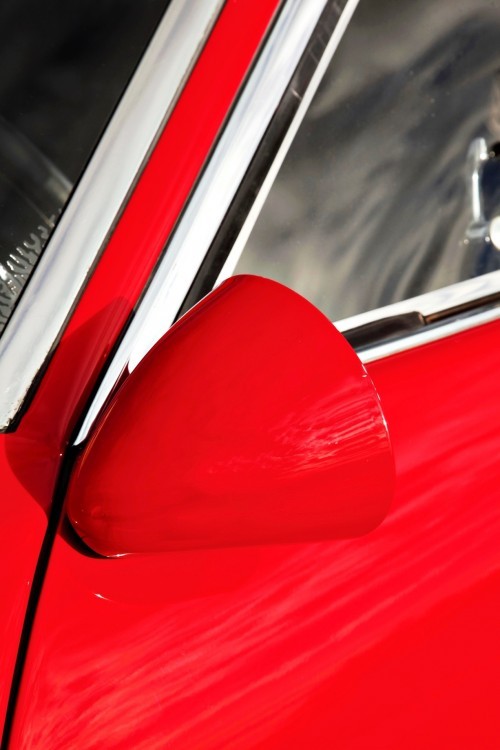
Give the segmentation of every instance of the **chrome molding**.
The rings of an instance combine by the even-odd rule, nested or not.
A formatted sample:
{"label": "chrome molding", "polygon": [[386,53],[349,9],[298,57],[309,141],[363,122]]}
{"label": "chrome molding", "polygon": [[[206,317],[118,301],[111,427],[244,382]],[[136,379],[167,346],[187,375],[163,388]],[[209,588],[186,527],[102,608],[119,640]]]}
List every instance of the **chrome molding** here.
{"label": "chrome molding", "polygon": [[401,315],[412,312],[418,312],[430,323],[471,306],[481,300],[485,300],[500,294],[500,270],[470,279],[396,303],[369,311],[344,319],[335,322],[336,327],[344,333],[388,317]]}
{"label": "chrome molding", "polygon": [[431,328],[424,328],[417,333],[370,347],[357,353],[362,362],[368,363],[440,340],[445,338],[500,319],[500,307],[494,307],[489,309],[467,314],[441,323]]}
{"label": "chrome molding", "polygon": [[423,345],[492,321],[500,317],[500,270],[467,280],[412,298],[335,322],[336,328],[347,335],[365,326],[407,314],[418,314],[424,323],[420,331],[383,342],[375,343],[358,352],[359,357],[366,363]]}
{"label": "chrome molding", "polygon": [[356,8],[360,0],[348,0],[323,54],[318,62],[316,69],[286,134],[273,159],[266,177],[261,186],[254,202],[229,253],[216,283],[217,285],[232,275],[275,179],[307,111],[330,62],[342,38]]}
{"label": "chrome molding", "polygon": [[[189,289],[260,143],[327,4],[327,0],[289,0],[284,5],[210,160],[172,237],[162,261],[108,369],[74,444],[79,444],[86,438],[93,423],[125,369],[133,370],[144,356],[173,323]],[[339,16],[339,21],[324,55],[332,55],[359,1],[348,0]],[[322,59],[320,65],[326,67],[327,62]],[[301,109],[304,113],[307,107],[306,102]]]}
{"label": "chrome molding", "polygon": [[173,0],[153,37],[92,158],[48,244],[0,340],[0,431],[6,431],[16,418],[55,346],[83,286],[120,213],[122,207],[161,129],[167,118],[207,36],[223,5],[223,0]]}

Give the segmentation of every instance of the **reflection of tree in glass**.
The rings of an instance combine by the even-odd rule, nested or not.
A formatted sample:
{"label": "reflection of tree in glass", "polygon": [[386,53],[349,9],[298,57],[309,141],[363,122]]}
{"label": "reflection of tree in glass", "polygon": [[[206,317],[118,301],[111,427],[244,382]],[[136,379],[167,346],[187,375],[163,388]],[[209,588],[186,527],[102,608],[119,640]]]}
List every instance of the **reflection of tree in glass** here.
{"label": "reflection of tree in glass", "polygon": [[498,135],[500,2],[491,3],[484,0],[451,0],[440,2],[362,1],[282,168],[238,266],[237,272],[256,272],[276,278],[299,290],[335,320],[450,284],[474,274],[474,261],[463,238],[469,220],[465,173],[467,149],[473,138],[483,135],[490,144]]}

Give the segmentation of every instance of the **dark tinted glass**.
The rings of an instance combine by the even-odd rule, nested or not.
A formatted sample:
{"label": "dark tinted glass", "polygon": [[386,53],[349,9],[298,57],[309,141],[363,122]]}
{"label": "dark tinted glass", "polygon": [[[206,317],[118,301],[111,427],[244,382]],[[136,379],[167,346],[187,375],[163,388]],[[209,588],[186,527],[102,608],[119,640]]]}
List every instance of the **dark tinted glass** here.
{"label": "dark tinted glass", "polygon": [[499,223],[494,220],[500,213],[500,126],[500,2],[496,0],[361,0],[278,176],[235,272],[260,273],[277,279],[305,294],[333,319],[341,319],[499,268]]}
{"label": "dark tinted glass", "polygon": [[81,174],[104,128],[168,4],[168,0],[81,0],[72,3],[65,0],[4,0],[0,5],[0,332],[5,325],[74,185]]}

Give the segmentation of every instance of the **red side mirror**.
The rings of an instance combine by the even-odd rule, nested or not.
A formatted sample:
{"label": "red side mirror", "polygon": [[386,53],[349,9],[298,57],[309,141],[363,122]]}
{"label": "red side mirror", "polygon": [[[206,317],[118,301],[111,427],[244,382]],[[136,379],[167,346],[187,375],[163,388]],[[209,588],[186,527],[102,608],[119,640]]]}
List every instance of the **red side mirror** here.
{"label": "red side mirror", "polygon": [[69,487],[68,514],[74,527],[89,547],[104,555],[208,547],[321,540],[360,535],[376,527],[385,516],[393,495],[394,469],[388,433],[376,391],[359,358],[326,317],[298,294],[275,282],[257,277],[241,276],[226,281],[175,324],[132,373],[115,396],[78,461]]}

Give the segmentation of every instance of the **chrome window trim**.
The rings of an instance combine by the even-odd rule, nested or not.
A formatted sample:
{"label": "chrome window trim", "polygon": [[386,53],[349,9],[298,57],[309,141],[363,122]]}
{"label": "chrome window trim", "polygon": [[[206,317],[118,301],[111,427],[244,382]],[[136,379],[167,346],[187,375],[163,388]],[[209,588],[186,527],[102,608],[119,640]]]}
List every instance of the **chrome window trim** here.
{"label": "chrome window trim", "polygon": [[495,271],[484,275],[459,282],[421,295],[355,315],[335,322],[336,327],[344,333],[391,316],[397,316],[412,312],[418,312],[430,323],[449,316],[482,300],[486,300],[500,294],[500,271]]}
{"label": "chrome window trim", "polygon": [[458,316],[450,320],[444,320],[437,325],[429,329],[423,328],[421,331],[386,342],[375,344],[357,353],[362,362],[366,364],[400,353],[429,344],[491,322],[500,319],[500,307],[493,307],[487,310],[483,308],[479,311]]}
{"label": "chrome window trim", "polygon": [[424,322],[421,330],[386,341],[381,340],[359,351],[358,355],[363,362],[367,363],[424,345],[493,321],[500,318],[500,271],[496,271],[470,279],[383,307],[334,322],[336,326],[342,333],[348,335],[364,326],[407,314],[418,314]]}
{"label": "chrome window trim", "polygon": [[57,342],[82,289],[107,239],[134,184],[223,5],[223,0],[173,0],[158,27],[55,230],[0,340],[0,432],[12,428]]}
{"label": "chrome window trim", "polygon": [[[125,370],[132,371],[151,348],[174,322],[192,283],[255,154],[270,122],[274,115],[327,4],[327,0],[286,0],[251,72],[208,164],[179,222],[161,262],[104,377],[75,440],[76,446],[85,440],[97,416]],[[338,21],[325,53],[331,57],[359,1],[347,0],[342,11],[337,3]],[[328,61],[321,59],[320,64],[325,67]],[[300,109],[306,110],[306,101]]]}

